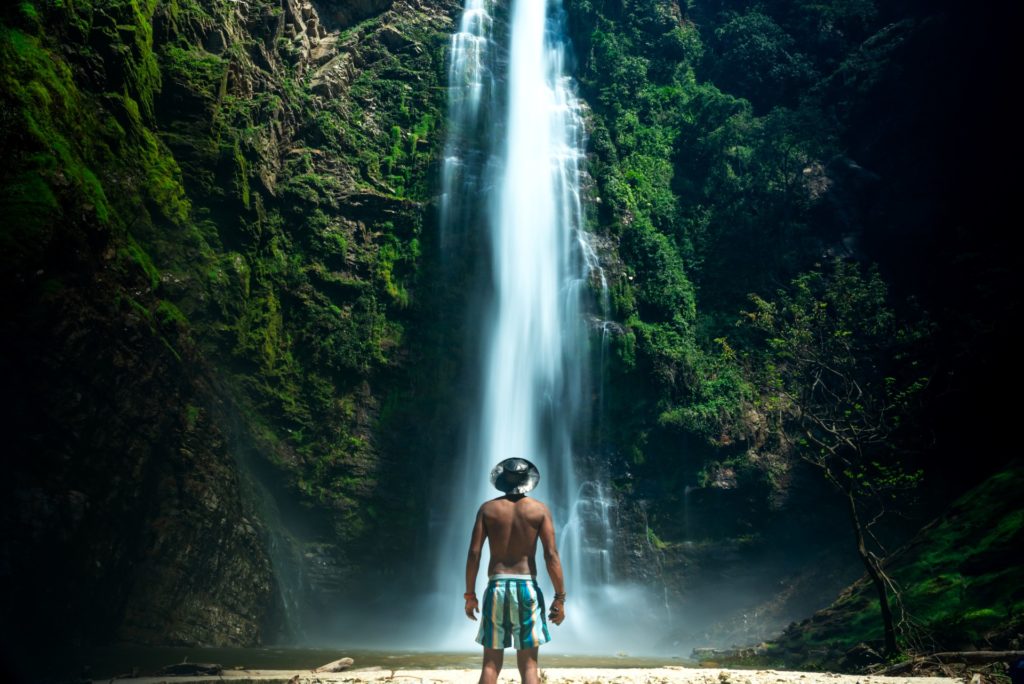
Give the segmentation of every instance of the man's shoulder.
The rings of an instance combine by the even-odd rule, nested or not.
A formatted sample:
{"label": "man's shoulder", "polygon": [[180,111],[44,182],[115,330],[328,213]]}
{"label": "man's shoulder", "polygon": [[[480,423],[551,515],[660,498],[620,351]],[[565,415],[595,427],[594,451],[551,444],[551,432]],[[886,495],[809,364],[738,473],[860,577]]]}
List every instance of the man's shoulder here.
{"label": "man's shoulder", "polygon": [[535,507],[546,512],[548,508],[546,504],[538,499],[530,497],[525,500],[530,501],[534,507]]}
{"label": "man's shoulder", "polygon": [[531,497],[524,497],[519,503],[520,507],[525,506],[527,510],[531,511],[532,514],[549,514],[548,507],[543,502],[538,499]]}
{"label": "man's shoulder", "polygon": [[496,497],[496,498],[485,501],[480,505],[479,510],[484,511],[497,508],[501,506],[503,501],[506,500],[501,497]]}
{"label": "man's shoulder", "polygon": [[546,512],[548,511],[548,507],[541,500],[531,497],[526,497],[514,502],[503,496],[500,496],[483,502],[480,507],[481,511],[505,506],[514,503],[518,506],[526,506],[530,508]]}

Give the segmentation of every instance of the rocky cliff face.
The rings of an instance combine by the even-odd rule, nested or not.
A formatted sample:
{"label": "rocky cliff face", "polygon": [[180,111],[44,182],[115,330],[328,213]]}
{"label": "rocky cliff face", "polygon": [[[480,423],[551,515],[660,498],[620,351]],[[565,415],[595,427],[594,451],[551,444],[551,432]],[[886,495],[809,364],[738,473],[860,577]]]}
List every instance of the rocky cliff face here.
{"label": "rocky cliff face", "polygon": [[[991,336],[963,323],[986,297],[978,289],[1012,290],[991,265],[1014,262],[998,229],[978,232],[967,249],[961,225],[983,226],[991,192],[968,172],[982,147],[962,143],[963,118],[1004,120],[995,85],[980,94],[969,73],[997,82],[1005,48],[980,35],[1002,33],[994,13],[975,14],[961,30],[962,15],[943,3],[807,3],[791,0],[752,3],[727,0],[571,0],[566,2],[577,59],[576,77],[588,106],[588,169],[594,180],[588,211],[607,270],[614,325],[606,359],[604,427],[594,442],[616,490],[620,519],[619,572],[664,589],[680,620],[667,628],[675,643],[722,644],[758,641],[826,600],[858,574],[848,525],[824,481],[801,465],[802,434],[785,435],[771,416],[780,410],[779,393],[745,373],[764,342],[743,326],[752,293],[769,297],[792,286],[797,273],[815,273],[833,259],[883,264],[893,310],[901,320],[916,320],[922,300],[944,330],[909,353],[917,372],[934,380],[915,408],[899,418],[907,428],[884,447],[903,453],[906,465],[959,494],[971,482],[937,464],[939,451],[960,463],[962,453],[992,454],[976,474],[999,470],[1011,448],[984,449],[961,429],[969,415],[988,425],[967,397],[986,394],[974,384],[984,378],[947,342],[972,339],[984,366],[997,358],[1016,365],[1002,349],[1014,303],[1000,315],[979,314],[991,323]],[[985,255],[977,277],[960,268],[956,250]],[[884,546],[906,539],[914,524],[892,523]],[[973,94],[963,110],[942,105],[951,89]],[[937,490],[917,502],[936,513],[949,503]],[[931,261],[906,246],[911,243],[948,254]],[[769,364],[785,365],[786,349],[768,353]],[[905,501],[896,506],[911,520],[922,513]],[[953,56],[943,44],[977,45]],[[938,85],[938,73],[950,73],[953,85]]]}
{"label": "rocky cliff face", "polygon": [[[407,379],[430,165],[438,138],[444,46],[455,4],[162,1],[62,4],[24,2],[4,10],[0,49],[3,55],[3,291],[3,368],[14,401],[3,422],[16,465],[2,487],[4,603],[26,614],[29,625],[4,623],[11,638],[53,632],[71,640],[250,645],[296,635],[303,604],[345,594],[353,574],[403,543],[417,530],[403,483],[384,491],[379,476],[399,454],[384,454],[380,436]],[[382,523],[392,530],[388,538],[370,543]]]}
{"label": "rocky cliff face", "polygon": [[[442,479],[465,399],[466,312],[481,273],[471,229],[453,262],[442,268],[431,203],[443,135],[445,47],[460,5],[453,0],[96,0],[22,0],[0,9],[0,219],[0,364],[9,398],[2,421],[11,464],[0,486],[0,571],[4,604],[24,622],[4,621],[6,643],[39,638],[248,645],[295,638],[320,626],[306,609],[377,597],[358,578],[402,579],[390,559],[422,551],[427,477]],[[957,131],[988,129],[983,106],[961,125],[959,111],[941,106],[981,73],[994,93],[1003,82],[985,60],[1014,43],[987,37],[999,18],[920,3],[833,3],[642,0],[572,0],[567,6],[588,122],[588,219],[608,277],[611,320],[593,328],[611,331],[602,385],[610,389],[588,459],[610,476],[619,509],[618,573],[659,588],[686,618],[669,629],[671,643],[760,638],[849,580],[841,522],[771,432],[737,361],[752,344],[733,324],[751,291],[767,294],[830,257],[885,258],[893,235],[903,250],[887,260],[908,301],[922,289],[913,279],[927,271],[943,334],[934,359],[933,422],[945,425],[949,452],[1002,454],[1000,431],[958,434],[955,427],[983,389],[978,379],[1018,365],[1000,334],[1014,319],[1009,248],[986,233],[967,239],[965,225],[1002,225],[987,202],[974,202],[967,177],[1001,144],[975,144]],[[963,61],[946,45],[997,45]],[[953,80],[933,88],[934,58]],[[920,260],[914,249],[926,237],[935,243]]]}

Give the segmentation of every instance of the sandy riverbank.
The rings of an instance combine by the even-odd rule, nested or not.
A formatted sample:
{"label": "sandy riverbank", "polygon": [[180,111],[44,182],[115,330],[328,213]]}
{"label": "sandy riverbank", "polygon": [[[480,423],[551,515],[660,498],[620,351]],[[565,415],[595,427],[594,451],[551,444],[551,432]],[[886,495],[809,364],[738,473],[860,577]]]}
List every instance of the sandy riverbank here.
{"label": "sandy riverbank", "polygon": [[[734,670],[714,668],[669,667],[655,668],[541,668],[541,684],[953,684],[961,680],[939,677],[893,677],[765,670]],[[245,682],[311,684],[334,682],[355,684],[476,684],[480,671],[467,669],[387,670],[379,669],[315,674],[308,670],[226,670],[221,676],[147,677],[115,680],[119,684],[136,684],[219,682],[229,681],[238,684]],[[507,663],[499,678],[499,684],[519,684],[518,671]],[[98,683],[111,680],[94,680]]]}

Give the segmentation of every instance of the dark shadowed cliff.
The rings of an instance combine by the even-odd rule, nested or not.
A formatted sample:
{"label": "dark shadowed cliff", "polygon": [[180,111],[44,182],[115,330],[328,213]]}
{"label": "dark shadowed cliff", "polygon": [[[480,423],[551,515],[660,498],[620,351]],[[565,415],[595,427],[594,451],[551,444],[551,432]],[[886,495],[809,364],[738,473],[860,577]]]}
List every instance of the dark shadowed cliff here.
{"label": "dark shadowed cliff", "polygon": [[[474,230],[445,262],[437,235],[438,163],[446,130],[447,45],[462,6],[453,1],[20,0],[0,13],[0,304],[6,464],[0,492],[3,639],[12,654],[25,645],[129,642],[250,646],[301,641],[324,628],[333,610],[358,610],[401,586],[415,592],[414,565],[428,558],[430,492],[463,444],[462,425],[473,386],[474,316],[487,269]],[[973,512],[993,487],[1007,496],[1022,484],[1012,439],[1016,408],[992,387],[1020,385],[1012,333],[1019,314],[1019,265],[1008,214],[1020,144],[1006,99],[1016,17],[1010,10],[951,3],[777,0],[570,0],[565,7],[575,52],[574,72],[587,113],[586,220],[609,284],[609,319],[592,325],[603,388],[582,460],[607,477],[615,492],[616,573],[652,587],[678,617],[659,635],[663,649],[759,642],[827,605],[862,573],[839,490],[866,507],[881,557],[901,548],[890,569],[898,581],[935,588],[915,553],[969,571],[949,580],[956,589],[983,575],[985,586],[922,618],[919,631],[938,645],[1019,641],[1019,596],[998,569],[1013,563],[1020,506]],[[819,640],[833,663],[856,641],[879,639],[863,580],[802,632],[793,626],[781,643],[793,651]],[[821,440],[839,425],[877,435],[832,485],[821,476]],[[949,539],[973,539],[995,519],[1016,521],[995,544],[949,559]],[[868,397],[820,402],[822,366]],[[835,613],[855,602],[855,629]]]}

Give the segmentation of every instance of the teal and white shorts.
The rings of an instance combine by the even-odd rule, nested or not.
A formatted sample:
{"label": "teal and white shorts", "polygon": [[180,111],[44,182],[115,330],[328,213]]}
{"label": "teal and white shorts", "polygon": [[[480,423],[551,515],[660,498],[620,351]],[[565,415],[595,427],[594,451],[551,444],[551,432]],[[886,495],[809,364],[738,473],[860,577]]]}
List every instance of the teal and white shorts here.
{"label": "teal and white shorts", "polygon": [[476,642],[488,648],[503,649],[514,645],[517,650],[536,647],[551,640],[546,620],[544,599],[535,577],[527,574],[497,574],[490,576],[481,607],[480,624]]}

